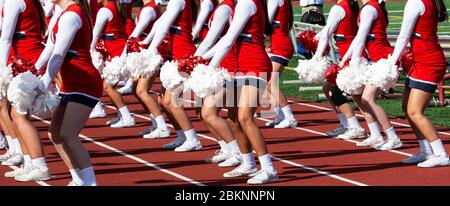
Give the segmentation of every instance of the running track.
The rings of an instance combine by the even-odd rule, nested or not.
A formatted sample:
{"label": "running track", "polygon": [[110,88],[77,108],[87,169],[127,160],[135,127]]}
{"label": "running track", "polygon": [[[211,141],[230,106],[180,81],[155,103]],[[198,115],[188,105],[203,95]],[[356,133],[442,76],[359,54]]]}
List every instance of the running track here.
{"label": "running track", "polygon": [[[368,147],[355,147],[355,141],[345,141],[327,137],[324,133],[335,128],[338,123],[328,104],[313,103],[297,99],[291,99],[291,106],[299,123],[298,128],[286,129],[278,129],[268,128],[264,126],[267,119],[260,118],[256,120],[266,138],[270,152],[274,157],[274,164],[278,171],[280,181],[272,185],[281,186],[361,186],[400,185],[450,185],[450,167],[423,169],[419,168],[414,165],[405,165],[398,162],[417,151],[418,147],[410,128],[404,120],[392,119],[397,131],[404,143],[404,147],[397,151],[377,151]],[[225,179],[221,175],[232,168],[220,168],[212,164],[207,164],[203,161],[214,154],[218,146],[204,126],[197,118],[192,107],[187,109],[204,147],[202,151],[186,153],[176,153],[171,150],[161,149],[162,145],[173,140],[174,136],[166,139],[154,140],[147,140],[136,135],[151,126],[148,115],[133,96],[125,96],[126,101],[130,109],[135,115],[136,126],[129,128],[115,129],[105,126],[105,122],[114,116],[116,111],[107,97],[102,98],[108,115],[104,118],[89,120],[80,137],[89,151],[97,176],[98,185],[123,185],[146,186],[173,185],[246,185],[247,178],[237,178]],[[48,121],[36,117],[32,120],[39,130],[42,136],[48,163],[54,177],[51,181],[39,182],[19,183],[3,177],[3,173],[11,169],[0,165],[0,185],[12,185],[16,186],[27,185],[66,185],[70,180],[70,175],[47,137]],[[448,151],[450,151],[450,129],[444,128],[439,128],[440,134]],[[157,90],[161,85],[157,84],[152,89]]]}

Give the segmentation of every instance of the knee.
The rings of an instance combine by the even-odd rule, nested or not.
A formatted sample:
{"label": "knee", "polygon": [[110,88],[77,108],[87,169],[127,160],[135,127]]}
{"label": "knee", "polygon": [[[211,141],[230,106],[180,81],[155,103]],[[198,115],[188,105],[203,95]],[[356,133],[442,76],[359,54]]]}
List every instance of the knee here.
{"label": "knee", "polygon": [[375,102],[373,98],[366,96],[362,96],[361,101],[362,104],[367,107],[368,106],[370,106],[374,104]]}
{"label": "knee", "polygon": [[239,114],[238,117],[238,121],[240,125],[248,125],[252,123],[253,122],[253,118],[251,117],[249,116],[251,115],[245,114]]}
{"label": "knee", "polygon": [[209,110],[202,109],[200,115],[202,119],[208,123],[210,123],[214,121],[216,117],[215,113]]}
{"label": "knee", "polygon": [[138,88],[135,89],[135,91],[133,91],[136,97],[137,96],[138,98],[142,98],[144,95],[148,94],[147,90],[138,87]]}
{"label": "knee", "polygon": [[415,120],[420,119],[423,115],[423,113],[418,110],[414,109],[407,109],[406,114],[411,120]]}
{"label": "knee", "polygon": [[63,140],[57,133],[50,131],[48,133],[49,140],[50,139],[54,145],[58,145],[63,143]]}
{"label": "knee", "polygon": [[162,107],[166,110],[170,110],[172,105],[170,98],[162,98],[159,102]]}

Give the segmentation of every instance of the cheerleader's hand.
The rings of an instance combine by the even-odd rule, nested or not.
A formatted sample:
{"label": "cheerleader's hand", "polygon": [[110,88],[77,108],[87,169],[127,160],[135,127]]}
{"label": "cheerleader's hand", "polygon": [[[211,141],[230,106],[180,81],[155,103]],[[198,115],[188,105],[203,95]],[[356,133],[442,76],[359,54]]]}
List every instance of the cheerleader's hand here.
{"label": "cheerleader's hand", "polygon": [[397,64],[397,61],[394,60],[391,55],[388,55],[388,58],[387,58],[389,66],[393,66]]}

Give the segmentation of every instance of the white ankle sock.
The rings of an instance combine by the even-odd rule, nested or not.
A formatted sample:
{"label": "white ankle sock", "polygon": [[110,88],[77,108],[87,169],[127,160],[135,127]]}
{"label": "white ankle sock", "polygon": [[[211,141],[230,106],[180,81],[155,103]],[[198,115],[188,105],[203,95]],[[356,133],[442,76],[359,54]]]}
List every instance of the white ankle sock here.
{"label": "white ankle sock", "polygon": [[273,166],[271,158],[269,154],[264,154],[266,155],[263,155],[259,157],[258,158],[261,165],[261,169],[263,169],[272,173],[275,173],[275,168]]}
{"label": "white ankle sock", "polygon": [[426,154],[429,155],[433,154],[433,151],[428,140],[424,139],[420,140],[418,140],[421,152]]}
{"label": "white ankle sock", "polygon": [[24,168],[28,168],[32,166],[32,161],[30,155],[25,155],[23,156],[24,160]]}
{"label": "white ankle sock", "polygon": [[15,149],[15,153],[18,153],[23,155],[23,152],[18,138],[14,138],[16,139],[12,139]]}
{"label": "white ankle sock", "polygon": [[196,132],[194,128],[191,129],[186,131],[184,131],[184,135],[185,135],[187,141],[193,142],[197,142],[198,141]]}
{"label": "white ankle sock", "polygon": [[70,175],[71,173],[72,180],[78,183],[84,183],[82,178],[80,174],[80,170],[78,169],[69,169]]}
{"label": "white ankle sock", "polygon": [[40,169],[44,171],[48,170],[48,168],[46,162],[45,157],[41,157],[39,158],[33,159],[31,160],[33,167],[39,168]]}
{"label": "white ankle sock", "polygon": [[103,110],[101,102],[98,102],[95,106],[93,110],[99,112]]}
{"label": "white ankle sock", "polygon": [[347,119],[347,121],[350,129],[351,128],[358,129],[362,128],[356,116],[354,116],[352,117]]}
{"label": "white ankle sock", "polygon": [[219,146],[220,144],[221,149],[224,153],[228,154],[230,153],[230,149],[227,144],[224,140],[219,140],[221,141],[218,141]]}
{"label": "white ankle sock", "polygon": [[430,145],[432,149],[434,155],[439,156],[447,156],[447,154],[445,150],[442,142],[441,139],[437,139],[439,140],[436,140],[430,143]]}
{"label": "white ankle sock", "polygon": [[341,125],[345,128],[348,128],[349,126],[349,124],[344,114],[342,113],[338,113],[337,116],[339,120]]}
{"label": "white ankle sock", "polygon": [[161,130],[166,130],[168,129],[165,121],[163,115],[161,115],[159,116],[155,118],[154,118],[156,122],[157,128],[159,128]]}
{"label": "white ankle sock", "polygon": [[396,133],[394,127],[392,127],[388,129],[385,132],[385,133],[388,138],[388,140],[399,140],[399,138]]}
{"label": "white ankle sock", "polygon": [[85,168],[81,170],[80,169],[80,174],[82,179],[85,184],[85,185],[90,186],[97,186],[95,174],[94,170],[92,166]]}
{"label": "white ankle sock", "polygon": [[127,106],[123,106],[123,107],[119,109],[119,112],[123,118],[127,119],[131,119],[132,118]]}
{"label": "white ankle sock", "polygon": [[375,122],[369,123],[368,124],[369,129],[370,133],[371,136],[374,137],[378,138],[382,138],[382,136],[380,130],[376,121]]}
{"label": "white ankle sock", "polygon": [[254,168],[256,167],[256,163],[254,157],[254,155],[251,151],[250,153],[244,154],[241,153],[242,159],[242,165],[250,168]]}
{"label": "white ankle sock", "polygon": [[11,136],[6,136],[7,141],[8,145],[8,151],[10,155],[11,153],[11,155],[16,153],[15,148],[15,143],[13,141]]}
{"label": "white ankle sock", "polygon": [[236,140],[234,140],[230,142],[229,141],[228,146],[229,148],[232,153],[239,153],[240,151],[238,144]]}
{"label": "white ankle sock", "polygon": [[289,105],[286,106],[282,108],[281,109],[286,120],[287,119],[295,119],[293,115],[292,111]]}

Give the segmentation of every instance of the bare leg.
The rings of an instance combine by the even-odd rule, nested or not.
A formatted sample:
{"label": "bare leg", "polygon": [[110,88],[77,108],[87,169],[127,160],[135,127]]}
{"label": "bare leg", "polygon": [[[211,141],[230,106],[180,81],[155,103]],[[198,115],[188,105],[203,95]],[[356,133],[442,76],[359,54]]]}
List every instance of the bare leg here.
{"label": "bare leg", "polygon": [[384,130],[386,130],[392,127],[388,118],[383,108],[376,104],[376,98],[378,94],[379,90],[378,88],[370,85],[366,85],[362,96],[362,102],[363,104],[366,108],[368,113],[369,113],[376,118],[376,119]]}
{"label": "bare leg", "polygon": [[217,133],[221,140],[222,139],[228,143],[234,140],[234,136],[229,125],[227,123],[223,118],[218,115],[219,111],[217,107],[216,108],[217,102],[223,101],[224,90],[221,91],[215,95],[212,95],[205,98],[205,101],[202,108],[201,114],[203,118],[204,121]]}
{"label": "bare leg", "polygon": [[33,159],[44,157],[44,153],[40,136],[37,130],[31,123],[26,115],[23,115],[19,114],[14,108],[11,110],[11,114],[15,127],[20,134],[20,136],[31,157]]}

